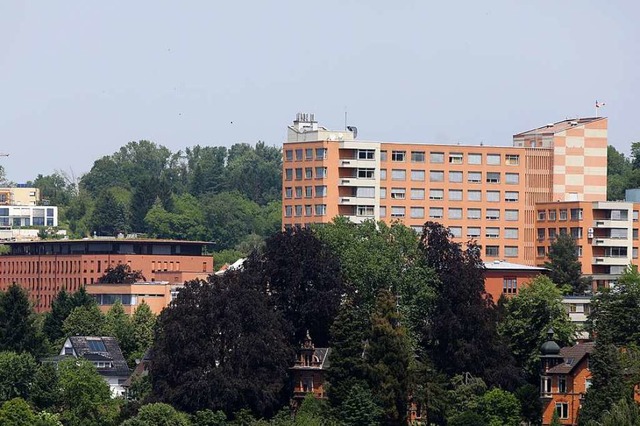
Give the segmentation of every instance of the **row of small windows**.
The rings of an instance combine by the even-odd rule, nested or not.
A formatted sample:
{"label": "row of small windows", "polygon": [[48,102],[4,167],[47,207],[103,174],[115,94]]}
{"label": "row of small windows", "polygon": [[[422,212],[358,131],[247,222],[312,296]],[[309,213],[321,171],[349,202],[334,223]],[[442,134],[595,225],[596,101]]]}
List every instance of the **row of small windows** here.
{"label": "row of small windows", "polygon": [[[579,239],[583,238],[583,227],[572,227],[570,228],[563,227],[559,228],[537,228],[537,237],[539,241],[544,240],[547,234],[549,240],[555,240],[558,235],[565,235],[569,232],[574,239]],[[626,240],[628,239],[628,228],[611,228],[603,230],[606,234],[600,235],[595,239],[604,238]],[[632,236],[633,240],[638,240],[639,229],[632,229]],[[588,234],[588,238],[594,238],[592,232]]]}
{"label": "row of small windows", "polygon": [[295,198],[309,198],[313,197],[314,190],[315,188],[315,197],[325,197],[327,194],[327,185],[317,185],[319,186],[291,187],[285,187],[284,192],[286,199]]}
{"label": "row of small windows", "polygon": [[295,152],[295,161],[310,160],[314,160],[314,152],[315,154],[315,160],[322,160],[326,159],[327,155],[327,148],[316,148],[315,150],[312,148],[307,148],[305,149],[285,150],[285,161],[293,161]]}
{"label": "row of small windows", "polygon": [[537,210],[537,217],[538,221],[555,221],[557,220],[564,221],[568,219],[568,213],[570,213],[571,220],[583,220],[583,208],[573,208],[571,209],[561,209],[557,211],[555,210],[548,210],[548,217],[547,214],[547,210]]}
{"label": "row of small windows", "polygon": [[[445,163],[445,159],[450,164],[464,164],[464,153],[458,153],[452,152],[447,155],[443,152],[430,152],[429,157],[430,163],[435,164]],[[499,165],[503,164],[503,156],[500,154],[486,154],[485,161],[487,165]],[[468,153],[466,164],[475,165],[479,165],[483,164],[483,154],[479,153]],[[396,162],[404,162],[407,158],[407,151],[403,150],[391,150],[391,161]],[[425,162],[426,155],[426,151],[410,151],[410,156],[411,162],[417,163],[421,163]],[[504,154],[504,165],[516,166],[520,164],[519,158],[519,154]],[[381,153],[381,161],[387,161],[387,151],[383,150]]]}
{"label": "row of small windows", "polygon": [[285,217],[300,216],[321,216],[326,215],[326,204],[317,204],[313,205],[305,205],[285,206]]}
{"label": "row of small windows", "polygon": [[[451,201],[463,201],[463,190],[457,189],[449,189],[447,192],[447,199]],[[415,200],[425,200],[426,190],[421,188],[410,188],[410,199]],[[392,199],[405,199],[407,190],[404,188],[391,188],[388,196]],[[429,190],[429,200],[444,200],[445,196],[445,190],[434,188]],[[501,191],[485,191],[485,201],[490,202],[501,202]],[[481,190],[467,190],[467,201],[483,201],[483,195]],[[504,202],[519,202],[519,191],[504,191]],[[387,188],[380,188],[380,198],[384,200],[387,196]]]}
{"label": "row of small windows", "polygon": [[[501,183],[502,179],[502,172],[487,172],[483,180],[487,183]],[[437,170],[431,170],[429,173],[429,182],[444,182],[445,178],[445,171]],[[447,176],[450,183],[462,183],[464,180],[463,171],[449,171]],[[482,172],[478,171],[469,171],[467,174],[467,183],[482,183],[483,179]],[[391,180],[398,180],[402,181],[406,180],[407,171],[403,169],[391,169]],[[410,170],[410,177],[412,181],[425,181],[426,177],[426,171],[422,170]],[[504,182],[507,184],[519,184],[519,173],[504,173]],[[387,169],[380,169],[380,180],[387,180]]]}
{"label": "row of small windows", "polygon": [[[327,167],[307,167],[305,168],[285,169],[285,180],[289,181],[294,180],[313,179],[315,170],[315,179],[322,179],[327,177]],[[375,179],[375,168],[356,168],[354,174],[353,178],[366,179]],[[493,183],[498,184],[502,182],[502,172],[487,172],[484,181],[487,183]],[[445,171],[433,170],[429,172],[429,182],[444,182],[445,178]],[[407,170],[401,169],[391,169],[391,180],[402,181],[406,180],[407,176]],[[463,171],[448,171],[448,182],[453,183],[463,183]],[[483,179],[482,172],[476,171],[471,171],[467,173],[467,182],[472,183],[482,183]],[[426,170],[410,170],[410,179],[413,181],[426,181]],[[519,173],[504,173],[504,182],[507,184],[519,184]],[[380,180],[387,180],[387,169],[380,169]]]}
{"label": "row of small windows", "polygon": [[[570,212],[571,220],[583,220],[583,209],[579,208],[573,208],[571,209],[561,209],[557,210],[553,209],[545,210],[538,210],[537,215],[538,221],[544,221],[567,220],[567,213]],[[613,210],[608,211],[605,217],[599,219],[601,220],[613,220],[628,221],[628,210],[611,209]],[[639,217],[639,211],[633,211],[633,221],[638,221]]]}
{"label": "row of small windows", "polygon": [[[427,212],[424,206],[410,207],[410,218],[424,218],[426,213],[428,213],[428,217],[432,219],[441,219],[445,217],[445,209],[442,207],[429,207]],[[483,218],[482,209],[478,208],[468,208],[466,211],[466,218],[472,220],[479,220]],[[501,209],[485,209],[484,219],[489,220],[500,220],[501,216]],[[447,219],[463,219],[463,208],[447,208]],[[390,217],[394,218],[405,217],[406,211],[406,207],[402,206],[392,206],[390,209]],[[504,210],[504,219],[507,221],[519,221],[519,210]],[[386,217],[387,213],[387,206],[380,206],[380,217]]]}
{"label": "row of small windows", "polygon": [[[285,169],[285,179],[289,181],[293,180],[295,172],[295,180],[313,179],[314,173],[314,167],[305,167],[307,168]],[[315,175],[316,179],[321,179],[327,177],[327,167],[315,167]]]}

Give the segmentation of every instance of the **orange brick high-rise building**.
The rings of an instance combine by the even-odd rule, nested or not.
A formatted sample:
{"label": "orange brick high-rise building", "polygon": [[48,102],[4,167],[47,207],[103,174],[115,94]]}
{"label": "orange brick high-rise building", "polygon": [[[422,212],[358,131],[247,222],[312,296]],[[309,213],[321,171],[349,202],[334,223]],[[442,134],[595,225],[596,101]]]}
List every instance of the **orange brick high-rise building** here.
{"label": "orange brick high-rise building", "polygon": [[475,239],[483,248],[483,258],[488,261],[503,259],[513,263],[536,264],[536,204],[562,201],[605,201],[607,182],[607,118],[586,118],[561,121],[513,136],[513,146],[454,145],[365,141],[357,139],[356,129],[333,131],[319,126],[312,114],[298,114],[292,126],[288,127],[288,137],[283,146],[283,227],[329,222],[337,215],[345,216],[356,223],[369,219],[388,221],[399,220],[418,231],[427,220],[437,221],[448,227],[459,242]]}

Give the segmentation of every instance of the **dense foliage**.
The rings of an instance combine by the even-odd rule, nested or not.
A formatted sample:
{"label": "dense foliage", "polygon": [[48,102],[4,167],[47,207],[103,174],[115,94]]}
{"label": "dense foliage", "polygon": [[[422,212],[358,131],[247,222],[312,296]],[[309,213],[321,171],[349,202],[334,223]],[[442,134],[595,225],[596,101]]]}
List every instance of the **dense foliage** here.
{"label": "dense foliage", "polygon": [[[571,344],[574,330],[561,303],[561,285],[543,276],[520,288],[519,294],[495,304],[484,288],[484,269],[477,246],[454,243],[447,229],[436,223],[427,223],[420,237],[403,225],[366,222],[357,226],[339,218],[331,223],[309,229],[294,229],[270,235],[265,241],[251,238],[251,252],[242,269],[188,284],[157,320],[144,302],[129,316],[118,301],[104,314],[84,289],[72,294],[59,292],[49,313],[36,316],[25,291],[16,285],[0,293],[0,388],[0,419],[26,418],[31,424],[76,426],[97,424],[146,426],[152,424],[208,426],[237,425],[309,426],[378,425],[405,424],[409,415],[418,415],[430,425],[513,425],[540,420],[540,405],[537,375],[538,350],[548,326],[553,326],[560,344]],[[584,420],[605,421],[602,415],[618,401],[629,399],[638,371],[640,275],[632,268],[620,280],[619,287],[594,296],[591,328],[601,339],[592,358],[593,384],[585,399]],[[112,399],[107,385],[90,363],[37,364],[42,355],[58,354],[65,337],[77,334],[111,335],[117,339],[131,367],[145,354],[151,361],[149,373],[135,378],[126,399]],[[292,413],[290,406],[293,355],[309,333],[317,347],[331,347],[324,402],[308,397]],[[120,268],[107,271],[102,280],[121,282],[134,279],[135,271]],[[150,208],[166,209],[158,196]],[[22,327],[20,334],[13,332],[14,323]]]}
{"label": "dense foliage", "polygon": [[236,144],[230,147],[195,146],[175,152],[149,141],[129,142],[116,152],[96,160],[90,171],[77,180],[60,171],[47,176],[39,175],[30,183],[41,190],[42,197],[51,204],[59,206],[61,227],[68,229],[72,236],[109,235],[143,233],[154,237],[214,241],[216,250],[243,248],[244,255],[249,253],[245,241],[255,241],[255,236],[262,240],[279,229],[281,221],[281,149],[258,142],[255,146]]}

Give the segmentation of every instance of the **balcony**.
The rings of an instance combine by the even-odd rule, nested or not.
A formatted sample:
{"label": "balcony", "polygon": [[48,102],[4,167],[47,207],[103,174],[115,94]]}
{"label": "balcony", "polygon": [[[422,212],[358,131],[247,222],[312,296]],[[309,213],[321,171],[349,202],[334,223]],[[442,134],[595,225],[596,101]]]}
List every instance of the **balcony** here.
{"label": "balcony", "polygon": [[592,265],[602,265],[621,266],[625,266],[629,264],[631,260],[631,256],[594,256],[592,260]]}
{"label": "balcony", "polygon": [[346,218],[353,223],[359,224],[365,222],[365,221],[375,219],[374,215],[370,216],[361,216],[351,215],[347,215]]}
{"label": "balcony", "polygon": [[617,220],[605,219],[596,219],[598,220],[594,220],[593,228],[617,228],[626,227],[625,225],[630,222],[628,219]]}
{"label": "balcony", "polygon": [[623,239],[619,238],[606,238],[594,237],[593,240],[592,245],[597,246],[610,246],[608,247],[615,246],[617,247],[623,245],[630,240],[626,238]]}

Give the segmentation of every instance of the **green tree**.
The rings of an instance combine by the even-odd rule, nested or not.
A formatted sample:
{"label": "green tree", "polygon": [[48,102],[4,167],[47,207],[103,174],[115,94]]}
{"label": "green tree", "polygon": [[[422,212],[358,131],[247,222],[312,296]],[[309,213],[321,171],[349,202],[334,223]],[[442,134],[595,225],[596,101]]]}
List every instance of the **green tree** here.
{"label": "green tree", "polygon": [[331,334],[330,344],[331,348],[330,365],[327,372],[327,380],[329,384],[327,391],[328,397],[332,406],[339,407],[343,404],[356,385],[366,388],[369,393],[367,381],[368,368],[362,355],[365,349],[365,343],[370,337],[370,320],[357,302],[349,300],[341,305],[337,316],[331,327]]}
{"label": "green tree", "polygon": [[258,233],[257,224],[257,219],[260,215],[260,208],[258,204],[248,199],[238,192],[223,192],[215,195],[208,195],[202,198],[202,207],[204,215],[204,224],[209,231],[208,235],[208,239],[214,242],[216,250],[226,249],[235,247],[246,236],[253,233]]}
{"label": "green tree", "polygon": [[61,400],[58,371],[53,363],[42,363],[37,368],[33,377],[33,381],[30,387],[30,402],[36,407],[41,410],[54,410],[59,404]]}
{"label": "green tree", "polygon": [[520,403],[522,417],[524,421],[531,425],[539,424],[541,416],[542,408],[540,397],[540,392],[537,386],[527,383],[518,388],[514,394]]}
{"label": "green tree", "polygon": [[35,415],[25,400],[21,398],[15,398],[8,401],[4,402],[0,408],[0,424],[4,426],[33,426],[35,423]]}
{"label": "green tree", "polygon": [[119,201],[115,193],[115,188],[104,190],[97,197],[94,208],[89,220],[89,225],[92,231],[99,235],[114,236],[120,233],[125,233],[129,231],[129,214],[127,204],[121,201]]}
{"label": "green tree", "polygon": [[26,353],[18,354],[14,352],[0,352],[0,401],[7,401],[16,398],[28,399],[34,377],[36,373],[37,365],[35,359],[30,354]]}
{"label": "green tree", "polygon": [[499,385],[506,389],[515,389],[520,382],[519,373],[509,352],[507,345],[496,330],[497,315],[491,297],[486,294],[484,287],[484,265],[480,257],[480,248],[471,242],[464,251],[459,244],[450,241],[450,232],[438,223],[426,222],[422,236],[421,246],[428,266],[434,269],[439,278],[436,289],[437,297],[433,312],[425,326],[424,339],[421,344],[426,350],[435,367],[451,376],[457,374],[470,373],[474,376],[483,378],[489,385]]}
{"label": "green tree", "polygon": [[[603,412],[600,421],[589,421],[586,426],[607,426],[636,425],[640,425],[640,409],[637,403],[625,399],[623,399],[613,404],[610,410]],[[561,425],[558,419],[557,425]]]}
{"label": "green tree", "polygon": [[625,196],[625,190],[630,187],[630,175],[632,171],[631,162],[626,158],[624,154],[617,151],[613,146],[609,145],[607,155],[607,199],[611,201],[623,200]]}
{"label": "green tree", "polygon": [[224,411],[228,416],[241,408],[247,408],[260,415],[271,415],[279,405],[293,353],[286,343],[282,320],[268,305],[265,295],[251,288],[240,273],[229,272],[221,276],[211,276],[208,282],[195,281],[187,283],[170,306],[164,309],[158,319],[158,326],[152,350],[154,357],[150,370],[154,394],[158,399],[186,412],[193,413],[206,408]]}
{"label": "green tree", "polygon": [[64,426],[60,420],[60,415],[55,413],[51,413],[44,411],[35,414],[35,419],[34,426]]}
{"label": "green tree", "polygon": [[480,401],[480,409],[486,420],[489,426],[519,426],[521,422],[520,417],[520,405],[517,399],[513,394],[497,388],[494,388],[483,395]]}
{"label": "green tree", "polygon": [[115,337],[117,340],[124,357],[129,360],[130,356],[138,351],[138,344],[133,333],[133,327],[132,320],[125,311],[121,301],[116,300],[104,317],[104,326],[102,331],[105,335]]}
{"label": "green tree", "polygon": [[54,342],[64,336],[62,329],[63,322],[68,316],[73,308],[71,299],[68,293],[63,288],[52,301],[51,306],[51,310],[45,314],[45,318],[43,328],[44,333],[50,342]]}
{"label": "green tree", "polygon": [[81,306],[90,307],[96,305],[96,300],[90,295],[86,291],[86,287],[80,287],[80,289],[72,294],[70,299],[71,301],[71,305],[73,308],[78,307],[83,307]]}
{"label": "green tree", "polygon": [[562,423],[560,419],[559,415],[557,411],[554,411],[550,425],[551,426],[562,426]]}
{"label": "green tree", "polygon": [[47,200],[50,205],[60,206],[67,206],[75,195],[76,189],[74,184],[69,177],[62,172],[57,171],[52,174],[44,176],[40,173],[33,182],[32,185],[40,190],[40,196],[42,200]]}
{"label": "green tree", "polygon": [[190,426],[191,422],[186,414],[178,411],[170,405],[162,403],[153,403],[142,406],[135,417],[122,423],[122,426],[128,425],[135,426]]}
{"label": "green tree", "polygon": [[602,290],[593,297],[591,303],[591,312],[588,318],[587,327],[591,334],[598,336],[598,342],[604,345],[613,344],[623,348],[632,344],[640,346],[640,275],[636,266],[631,266],[621,275],[615,288],[607,288]]}
{"label": "green tree", "polygon": [[447,423],[448,426],[487,426],[487,423],[482,415],[473,411],[465,411],[454,414]]}
{"label": "green tree", "polygon": [[382,222],[367,221],[361,224],[355,224],[343,217],[337,217],[332,223],[315,227],[315,232],[319,239],[326,243],[340,259],[342,276],[348,291],[352,292],[357,291],[361,303],[365,304],[367,309],[372,309],[378,290],[389,289],[399,296],[399,308],[405,319],[405,325],[410,332],[413,339],[419,339],[419,335],[423,332],[426,320],[429,316],[435,299],[434,282],[438,279],[427,266],[419,249],[419,241],[414,231],[400,223],[386,224]]}
{"label": "green tree", "polygon": [[547,262],[545,262],[545,266],[549,271],[549,276],[553,282],[560,286],[564,293],[583,294],[590,289],[589,287],[591,282],[590,278],[582,277],[582,267],[581,263],[578,259],[578,250],[577,245],[573,237],[568,234],[560,234],[552,244],[551,244]]}
{"label": "green tree", "polygon": [[633,142],[631,145],[631,160],[632,168],[635,169],[640,169],[640,142]]}
{"label": "green tree", "polygon": [[98,307],[95,304],[91,306],[82,306],[74,308],[63,323],[63,332],[66,337],[75,335],[84,336],[100,336],[104,334],[104,316]]}
{"label": "green tree", "polygon": [[480,378],[468,374],[458,375],[451,378],[450,383],[449,397],[447,409],[449,421],[453,417],[460,413],[471,412],[480,412],[482,396],[486,393],[487,389],[486,383]]}
{"label": "green tree", "polygon": [[370,381],[374,396],[379,403],[383,410],[383,424],[394,425],[406,423],[409,388],[409,380],[408,373],[411,354],[407,337],[399,315],[396,309],[395,297],[388,291],[381,291],[377,299],[375,309],[372,315],[370,341],[365,353],[365,359],[370,367]]}
{"label": "green tree", "polygon": [[376,426],[380,425],[383,411],[376,403],[370,389],[365,385],[355,384],[348,392],[339,412],[342,421],[345,426]]}
{"label": "green tree", "polygon": [[[178,205],[174,208],[176,211],[167,211],[159,197],[149,210],[148,210],[144,219],[145,226],[149,234],[157,238],[167,238],[185,240],[199,240],[206,239],[208,231],[204,224],[204,216],[199,207],[195,210],[190,207],[187,203],[183,201],[189,194],[183,196],[175,202]],[[191,202],[199,203],[195,199]]]}
{"label": "green tree", "polygon": [[15,282],[6,291],[0,293],[0,351],[27,352],[37,357],[44,353],[44,337],[36,325],[34,312],[28,297],[28,292]]}
{"label": "green tree", "polygon": [[111,398],[109,386],[106,382],[97,372],[95,367],[88,361],[78,358],[61,361],[59,365],[59,380],[61,392],[61,419],[65,425],[76,426],[108,426],[114,424],[119,411],[117,401]]}
{"label": "green tree", "polygon": [[619,348],[612,344],[608,344],[599,340],[596,343],[595,351],[590,356],[590,368],[592,376],[592,384],[589,388],[585,396],[585,401],[583,407],[580,412],[580,424],[585,425],[592,421],[596,421],[600,419],[601,415],[612,407],[614,403],[623,399],[631,399],[633,390],[633,387],[624,376],[627,365],[624,361]]}
{"label": "green tree", "polygon": [[206,410],[202,410],[195,413],[192,419],[193,426],[227,426],[227,416],[221,411],[214,411],[207,409]]}
{"label": "green tree", "polygon": [[[266,146],[263,142],[258,142],[255,149],[246,144],[237,144],[231,147],[227,166],[225,172],[226,190],[237,191],[258,204],[263,205],[270,201],[275,201],[280,198],[282,182],[282,156],[280,148]],[[237,150],[241,153],[236,154]]]}
{"label": "green tree", "polygon": [[140,356],[148,349],[152,346],[153,340],[154,330],[156,322],[156,317],[147,303],[143,300],[135,309],[132,318],[133,338],[137,345],[136,351]]}
{"label": "green tree", "polygon": [[519,290],[519,294],[505,302],[504,315],[498,326],[499,333],[508,339],[510,349],[519,366],[523,368],[529,377],[537,379],[539,371],[539,348],[547,340],[546,333],[549,328],[553,328],[555,335],[555,340],[559,342],[561,346],[566,346],[572,343],[577,328],[570,320],[562,303],[562,293],[548,277],[541,275],[532,280],[528,285]]}

